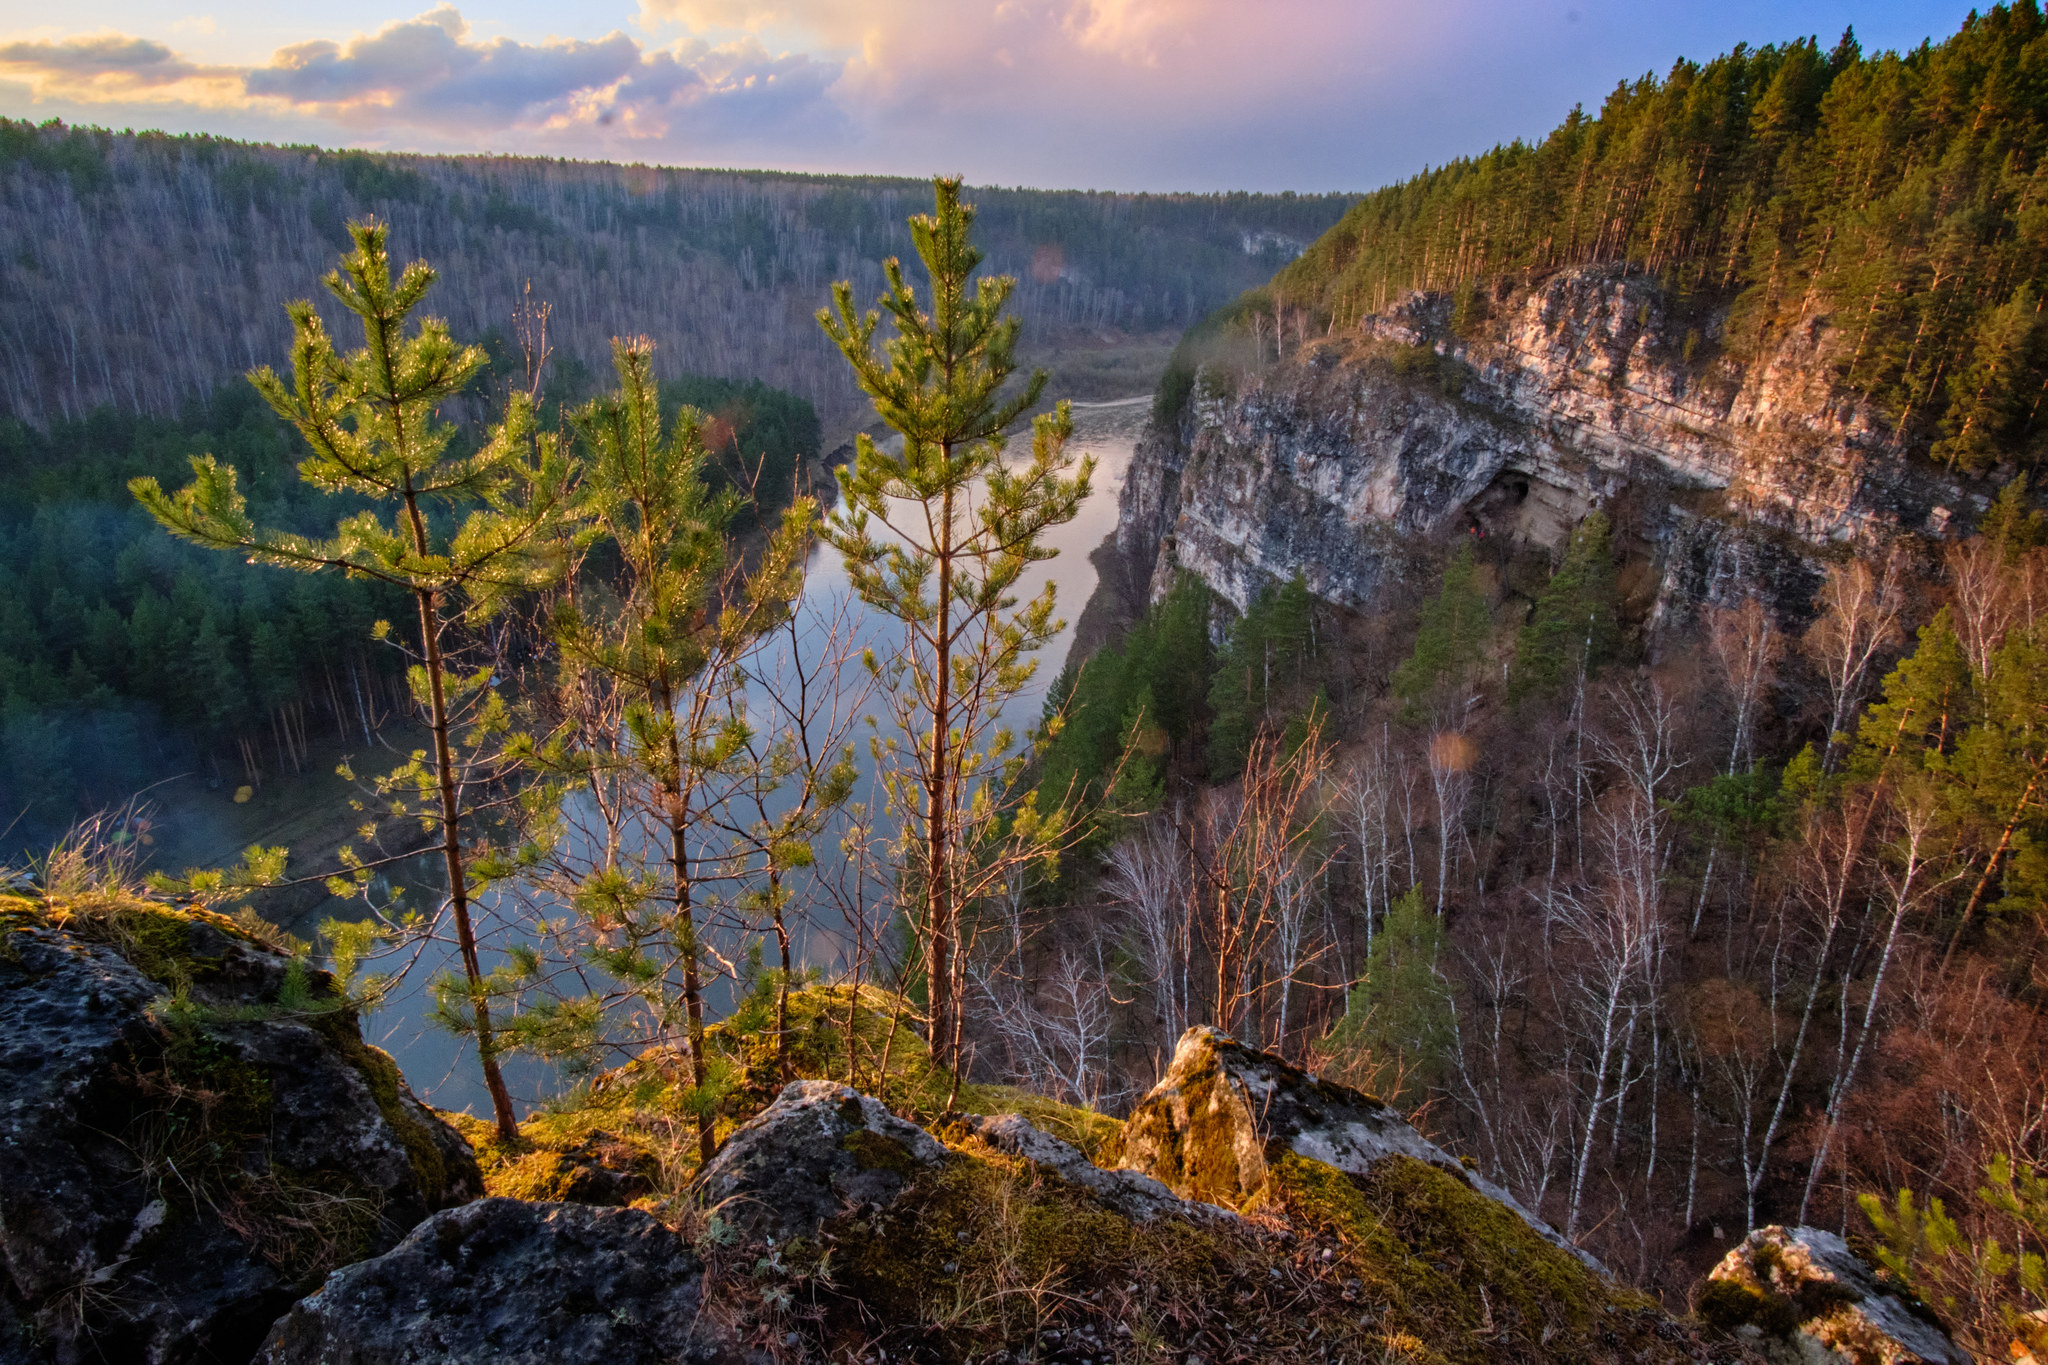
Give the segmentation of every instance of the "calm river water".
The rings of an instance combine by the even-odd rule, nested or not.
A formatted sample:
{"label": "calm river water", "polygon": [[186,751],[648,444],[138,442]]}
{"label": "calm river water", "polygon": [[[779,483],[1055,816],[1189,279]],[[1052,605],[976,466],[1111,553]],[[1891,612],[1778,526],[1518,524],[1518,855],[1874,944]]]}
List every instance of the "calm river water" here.
{"label": "calm river water", "polygon": [[[1028,572],[1019,597],[1028,598],[1049,578],[1056,584],[1058,613],[1068,624],[1045,649],[1031,688],[1012,702],[1003,719],[1018,734],[1039,719],[1046,690],[1059,674],[1072,639],[1073,624],[1096,586],[1096,573],[1088,554],[1116,529],[1118,494],[1149,407],[1149,396],[1112,402],[1074,405],[1074,446],[1097,457],[1092,492],[1075,519],[1048,538],[1059,554]],[[409,967],[396,991],[364,1023],[365,1036],[392,1053],[420,1098],[438,1107],[487,1114],[489,1107],[469,1044],[425,1022],[428,982],[454,964],[452,944],[434,943]],[[813,552],[799,609],[800,649],[814,649],[836,620],[883,656],[900,640],[893,622],[871,618],[851,599],[838,553],[822,545]],[[831,973],[842,964],[845,925],[819,917],[800,932],[797,948],[803,963]],[[522,1106],[531,1106],[560,1089],[559,1076],[550,1065],[519,1057],[506,1064],[507,1083]],[[424,857],[406,879],[416,884],[415,904],[431,905],[437,878],[433,858]],[[499,923],[518,912],[501,902],[490,907]],[[866,742],[855,734],[863,755]]]}

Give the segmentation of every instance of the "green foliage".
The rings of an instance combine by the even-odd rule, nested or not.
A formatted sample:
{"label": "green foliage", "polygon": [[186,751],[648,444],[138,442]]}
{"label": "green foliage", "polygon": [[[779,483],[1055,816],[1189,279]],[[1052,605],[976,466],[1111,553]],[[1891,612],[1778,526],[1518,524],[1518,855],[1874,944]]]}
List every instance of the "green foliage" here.
{"label": "green foliage", "polygon": [[1401,700],[1412,717],[1439,703],[1461,704],[1466,690],[1476,679],[1492,640],[1492,623],[1488,603],[1471,546],[1462,543],[1445,566],[1440,592],[1423,607],[1421,625],[1412,654],[1394,671],[1391,684],[1394,695]]}
{"label": "green foliage", "polygon": [[0,801],[29,817],[15,833],[32,847],[89,810],[196,766],[207,747],[261,725],[272,709],[290,702],[325,707],[332,677],[369,670],[371,688],[403,664],[394,651],[364,649],[371,621],[405,605],[383,585],[338,575],[307,579],[262,572],[165,537],[125,490],[131,477],[173,478],[204,450],[234,468],[259,519],[303,533],[361,508],[361,499],[328,497],[294,478],[291,433],[250,388],[236,384],[168,419],[103,411],[41,431],[0,418],[0,624],[9,642],[0,659]]}
{"label": "green foliage", "polygon": [[1560,565],[1536,601],[1531,617],[1520,633],[1508,685],[1510,699],[1551,698],[1577,678],[1590,675],[1612,654],[1618,642],[1615,589],[1607,517],[1597,510],[1589,514],[1573,532]]}
{"label": "green foliage", "polygon": [[1213,717],[1209,735],[1210,780],[1223,782],[1242,772],[1255,737],[1279,715],[1282,707],[1301,698],[1301,683],[1314,646],[1313,601],[1303,577],[1298,574],[1283,585],[1267,585],[1233,625],[1218,655],[1208,700]]}
{"label": "green foliage", "polygon": [[104,130],[68,128],[61,120],[51,119],[38,126],[28,121],[0,118],[0,171],[18,162],[44,173],[66,175],[79,195],[105,186],[110,179],[106,152],[110,138]]}
{"label": "green foliage", "polygon": [[1583,265],[1618,265],[1657,277],[1681,312],[1731,306],[1719,343],[1738,358],[1766,355],[1799,319],[1827,315],[1846,341],[1839,376],[1951,461],[1970,467],[2043,455],[2043,383],[2048,367],[2039,303],[2048,287],[2033,170],[2048,151],[2048,103],[2037,75],[2048,49],[2048,27],[2033,0],[1974,11],[1945,43],[1865,56],[1849,35],[1830,52],[1810,39],[1749,48],[1617,85],[1595,116],[1575,108],[1548,137],[1463,158],[1367,196],[1272,282],[1280,296],[1345,324],[1418,288],[1454,294],[1461,325],[1473,325],[1474,286]]}
{"label": "green foliage", "polygon": [[821,533],[842,554],[852,590],[871,608],[902,623],[905,645],[888,666],[874,665],[888,690],[893,729],[881,778],[891,812],[900,822],[926,952],[935,1037],[942,1057],[950,1056],[957,963],[948,954],[959,938],[961,910],[1006,875],[1006,857],[1046,857],[1057,847],[1059,818],[1041,825],[1039,808],[1016,785],[1027,760],[999,721],[1002,705],[1030,683],[1038,649],[1058,632],[1053,581],[1021,607],[1012,595],[1028,565],[1056,555],[1045,533],[1072,519],[1089,489],[1094,460],[1067,452],[1072,420],[1066,403],[1033,421],[1030,457],[1006,461],[1006,430],[1039,402],[1048,377],[1041,371],[1012,388],[1019,322],[1003,315],[1016,280],[976,273],[985,257],[970,241],[975,209],[962,202],[960,181],[940,179],[934,185],[935,212],[909,220],[911,238],[928,276],[928,313],[894,257],[885,263],[883,305],[895,334],[878,341],[881,313],[857,311],[849,282],[839,282],[818,321],[849,363],[879,418],[904,439],[894,455],[862,433],[852,463],[838,471],[843,502]]}
{"label": "green foliage", "polygon": [[1997,548],[2009,564],[2029,550],[2048,543],[2048,517],[2032,506],[2028,494],[2028,478],[2022,476],[2007,482],[1980,524],[1979,533],[1987,543]]}
{"label": "green foliage", "polygon": [[[2041,719],[2048,706],[2048,625],[2016,621],[1999,636],[1966,645],[1953,612],[1945,606],[1919,632],[1916,648],[1885,678],[1881,694],[1860,719],[1849,769],[1859,779],[1909,783],[1928,794],[1939,835],[1967,858],[1966,894],[1955,938],[1971,925],[1979,908],[2014,916],[2036,915],[2048,891],[2048,731]],[[2037,568],[2018,547],[2038,525],[2003,498],[1989,521],[1999,540],[1968,547],[1997,557],[1989,570],[2005,580],[1982,585],[1986,591],[2024,592]]]}
{"label": "green foliage", "polygon": [[1747,847],[1779,832],[1788,807],[1795,808],[1820,778],[1818,758],[1809,744],[1784,773],[1761,768],[1745,772],[1718,774],[1686,790],[1675,806],[1675,813],[1716,847]]}
{"label": "green foliage", "polygon": [[1338,1068],[1375,1088],[1382,1088],[1402,1107],[1418,1106],[1439,1077],[1452,1040],[1452,1006],[1448,987],[1438,968],[1445,927],[1418,887],[1412,887],[1391,905],[1368,954],[1363,976],[1348,994],[1345,1011],[1325,1042]]}
{"label": "green foliage", "polygon": [[[1208,629],[1211,594],[1199,578],[1183,574],[1163,601],[1153,606],[1119,645],[1106,647],[1077,668],[1068,667],[1045,704],[1047,740],[1039,761],[1039,789],[1055,801],[1076,797],[1084,810],[1108,797],[1106,815],[1137,813],[1153,807],[1162,791],[1165,773],[1176,756],[1185,757],[1205,710],[1208,681],[1213,669]],[[1114,792],[1106,788],[1123,763]],[[1112,822],[1098,819],[1097,828],[1106,832]]]}
{"label": "green foliage", "polygon": [[[255,527],[235,469],[210,455],[191,460],[194,483],[167,495],[153,475],[132,479],[129,491],[174,534],[201,546],[243,553],[252,561],[310,572],[337,570],[419,593],[461,591],[480,610],[494,609],[503,594],[544,583],[552,569],[540,531],[555,514],[565,472],[554,462],[554,442],[530,436],[528,405],[515,395],[504,421],[474,453],[453,449],[457,429],[436,417],[442,404],[462,393],[488,361],[481,347],[459,347],[439,318],[425,318],[410,337],[402,330],[436,276],[424,262],[411,262],[395,282],[391,276],[385,227],[351,225],[355,249],[325,281],[329,291],[365,321],[365,346],[345,357],[336,351],[310,301],[288,305],[294,329],[293,384],[263,366],[250,373],[250,382],[303,437],[313,454],[298,467],[301,479],[318,490],[398,504],[391,523],[367,510],[341,520],[332,539]],[[437,537],[425,517],[429,508],[471,507],[451,536]]]}
{"label": "green foliage", "polygon": [[754,380],[745,382],[691,375],[660,382],[660,400],[665,411],[686,405],[704,414],[699,428],[710,461],[705,472],[714,486],[750,487],[761,512],[777,511],[790,505],[796,495],[796,480],[803,461],[819,457],[821,432],[815,408],[809,401]]}
{"label": "green foliage", "polygon": [[[1984,1171],[1985,1183],[1976,1191],[1969,1217],[1983,1230],[1973,1235],[1949,1214],[1939,1196],[1918,1203],[1910,1190],[1901,1189],[1891,1206],[1874,1194],[1860,1194],[1858,1204],[1874,1229],[1878,1262],[1945,1318],[1969,1348],[1985,1359],[2000,1355],[2009,1340],[2040,1354],[2048,1351],[2048,1262],[2037,1249],[2048,1243],[2048,1178],[2029,1164],[1999,1152]],[[2012,1245],[2004,1244],[1993,1230],[2001,1225],[2010,1230]]]}
{"label": "green foliage", "polygon": [[[505,728],[505,706],[492,684],[490,662],[464,673],[446,655],[456,618],[488,619],[514,594],[547,584],[561,568],[559,524],[571,480],[552,437],[532,433],[530,403],[523,394],[512,395],[502,422],[475,451],[455,449],[456,429],[439,415],[489,363],[482,347],[456,345],[444,321],[429,316],[407,330],[436,273],[417,260],[393,280],[386,226],[351,223],[353,249],[323,282],[362,323],[364,346],[345,355],[337,351],[309,300],[286,306],[294,331],[291,384],[265,366],[250,373],[250,382],[299,433],[312,453],[299,466],[300,479],[325,493],[350,495],[389,507],[389,521],[373,507],[342,519],[328,537],[256,526],[234,468],[209,455],[192,459],[193,483],[171,495],[150,475],[131,480],[130,491],[175,536],[258,563],[370,579],[410,593],[417,609],[419,653],[407,681],[433,732],[433,746],[379,781],[379,791],[439,834],[448,878],[448,901],[463,959],[467,1009],[441,1009],[441,1017],[471,1025],[501,1134],[512,1135],[516,1122],[496,1062],[485,983],[476,954],[463,849],[465,789],[501,781],[504,773],[483,771],[478,745]],[[464,514],[449,532],[431,524],[431,510],[460,507]],[[341,857],[360,885],[369,886],[367,867],[345,846]]]}

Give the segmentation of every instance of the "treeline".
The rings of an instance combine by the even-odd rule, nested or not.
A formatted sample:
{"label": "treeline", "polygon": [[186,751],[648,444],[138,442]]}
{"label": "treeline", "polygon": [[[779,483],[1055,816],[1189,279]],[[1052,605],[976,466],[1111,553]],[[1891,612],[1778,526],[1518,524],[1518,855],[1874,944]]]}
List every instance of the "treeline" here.
{"label": "treeline", "polygon": [[[0,371],[0,410],[36,425],[81,417],[103,403],[168,416],[251,366],[280,358],[288,338],[277,300],[301,296],[347,245],[346,221],[370,213],[391,224],[399,255],[432,259],[448,284],[436,298],[459,336],[505,329],[526,288],[553,307],[551,338],[561,355],[604,373],[612,335],[659,335],[662,371],[758,380],[809,399],[829,422],[854,414],[858,394],[812,320],[831,280],[851,278],[864,298],[881,286],[880,260],[911,252],[904,216],[924,207],[924,188],[909,180],[668,169],[503,157],[420,157],[247,144],[202,136],[120,133],[0,120]],[[1264,279],[1342,214],[1350,196],[1136,195],[991,188],[975,191],[989,269],[1019,276],[1013,305],[1041,347],[1069,337],[1177,331]],[[342,322],[328,300],[315,298],[331,326]]]}
{"label": "treeline", "polygon": [[2048,261],[2042,158],[2048,143],[2048,28],[2033,0],[1973,13],[1947,42],[1866,57],[1850,34],[1829,50],[1810,40],[1735,51],[1617,86],[1595,117],[1576,110],[1542,142],[1502,146],[1369,195],[1277,278],[1249,313],[1263,321],[1275,298],[1341,327],[1415,289],[1454,293],[1461,329],[1483,326],[1499,288],[1563,268],[1608,264],[1656,276],[1695,320],[1686,359],[1762,357],[1793,328],[1819,318],[1834,329],[1833,364],[1845,388],[1875,401],[1907,442],[1966,468],[2039,460],[2047,440],[2048,328],[2041,311]]}
{"label": "treeline", "polygon": [[[364,580],[258,571],[171,539],[135,502],[125,484],[140,475],[175,484],[189,477],[189,458],[209,453],[234,468],[256,515],[267,523],[310,534],[333,520],[346,501],[317,494],[295,476],[304,445],[248,384],[236,381],[166,418],[109,408],[43,429],[0,417],[0,700],[0,791],[16,847],[41,848],[74,818],[119,802],[163,777],[192,770],[235,785],[303,767],[314,743],[339,738],[368,744],[380,725],[411,710],[401,654],[370,639],[374,621],[405,617],[405,599]],[[763,514],[788,506],[801,465],[819,454],[819,423],[810,402],[760,383],[684,375],[660,385],[661,405],[671,415],[686,404],[703,413],[708,477],[722,487],[755,488]],[[541,419],[551,425],[602,386],[585,366],[565,360],[549,370]],[[524,359],[496,332],[486,338],[497,385],[515,382]]]}

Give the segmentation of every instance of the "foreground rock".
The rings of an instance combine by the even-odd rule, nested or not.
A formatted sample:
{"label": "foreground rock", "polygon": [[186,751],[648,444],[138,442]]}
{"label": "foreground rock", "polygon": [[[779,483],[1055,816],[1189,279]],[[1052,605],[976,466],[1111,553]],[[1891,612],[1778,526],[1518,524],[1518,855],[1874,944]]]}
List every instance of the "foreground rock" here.
{"label": "foreground rock", "polygon": [[385,1250],[434,1209],[473,1198],[481,1183],[466,1144],[410,1095],[389,1057],[362,1042],[353,1011],[332,998],[327,980],[221,917],[139,902],[82,905],[0,898],[0,1266],[0,1361],[76,1360],[202,1362],[248,1360],[277,1316],[334,1266]]}
{"label": "foreground rock", "polygon": [[1121,1164],[1157,1179],[1182,1197],[1240,1207],[1260,1196],[1268,1187],[1275,1157],[1283,1150],[1360,1177],[1388,1158],[1405,1157],[1447,1172],[1479,1194],[1511,1210],[1545,1240],[1597,1266],[1502,1188],[1478,1175],[1424,1137],[1388,1105],[1355,1089],[1321,1080],[1271,1054],[1255,1051],[1213,1028],[1199,1025],[1182,1036],[1167,1074],[1133,1110],[1120,1143]]}
{"label": "foreground rock", "polygon": [[1168,1216],[1204,1221],[1233,1216],[1215,1205],[1182,1199],[1162,1183],[1138,1171],[1126,1169],[1106,1170],[1091,1163],[1078,1148],[1037,1128],[1020,1114],[966,1117],[963,1128],[997,1150],[1020,1158],[1035,1170],[1082,1187],[1108,1207],[1140,1223]]}
{"label": "foreground rock", "polygon": [[795,1081],[786,1086],[774,1103],[732,1134],[695,1182],[693,1192],[700,1205],[746,1236],[780,1243],[814,1234],[822,1223],[852,1208],[890,1206],[916,1176],[948,1161],[947,1148],[924,1130],[889,1113],[879,1101],[830,1081]]}
{"label": "foreground rock", "polygon": [[1929,1315],[1885,1288],[1839,1236],[1816,1228],[1769,1226],[1753,1232],[1715,1266],[1698,1298],[1702,1317],[1759,1345],[1776,1365],[1969,1365],[1970,1358]]}
{"label": "foreground rock", "polygon": [[[1687,1328],[1542,1237],[1524,1214],[1484,1194],[1440,1152],[1388,1125],[1368,1098],[1328,1086],[1319,1111],[1285,1099],[1294,1075],[1279,1059],[1228,1048],[1230,1076],[1264,1075],[1266,1097],[1323,1133],[1317,1157],[1253,1134],[1245,1158],[1202,1189],[1257,1210],[1253,1218],[1187,1198],[1140,1170],[1098,1168],[1078,1149],[1018,1115],[950,1116],[937,1128],[949,1146],[843,1086],[797,1082],[727,1142],[695,1187],[697,1209],[718,1214],[697,1245],[706,1262],[707,1309],[738,1341],[769,1342],[785,1360],[902,1359],[953,1361],[1164,1359],[1457,1361],[1690,1362],[1717,1358]],[[1189,1040],[1217,1063],[1219,1038],[1203,1033]]]}
{"label": "foreground rock", "polygon": [[488,1198],[432,1216],[389,1253],[339,1271],[277,1323],[257,1360],[263,1365],[439,1365],[488,1360],[499,1365],[639,1365],[719,1358],[714,1347],[699,1346],[703,1265],[675,1233],[641,1211]]}

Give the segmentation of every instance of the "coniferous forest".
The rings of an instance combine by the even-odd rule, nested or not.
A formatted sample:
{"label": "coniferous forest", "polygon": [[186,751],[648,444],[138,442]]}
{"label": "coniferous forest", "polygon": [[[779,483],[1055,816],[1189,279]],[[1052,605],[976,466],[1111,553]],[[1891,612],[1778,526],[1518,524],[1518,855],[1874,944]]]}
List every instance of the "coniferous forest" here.
{"label": "coniferous forest", "polygon": [[1339,327],[1419,289],[1455,294],[1461,326],[1477,326],[1501,287],[1577,264],[1617,264],[1654,277],[1698,318],[1687,355],[1763,356],[1784,333],[1822,316],[1849,342],[1835,361],[1843,388],[1881,404],[1901,440],[1965,468],[2039,460],[2048,359],[2040,302],[2048,287],[2048,242],[2040,218],[2048,124],[2043,124],[2043,17],[2024,3],[1974,13],[1955,36],[1901,53],[1864,54],[1851,33],[1830,48],[1811,40],[1746,48],[1618,85],[1597,112],[1576,110],[1546,138],[1457,161],[1364,197],[1335,228],[1273,279],[1272,294]]}

